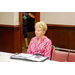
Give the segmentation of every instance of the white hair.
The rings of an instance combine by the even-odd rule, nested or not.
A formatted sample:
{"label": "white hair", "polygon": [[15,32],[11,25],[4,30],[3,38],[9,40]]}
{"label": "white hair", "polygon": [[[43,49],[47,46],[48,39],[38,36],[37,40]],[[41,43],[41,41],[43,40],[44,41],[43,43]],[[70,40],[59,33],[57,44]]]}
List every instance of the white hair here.
{"label": "white hair", "polygon": [[35,24],[35,28],[38,27],[39,27],[44,31],[48,30],[47,29],[47,26],[45,22],[41,21],[36,23]]}

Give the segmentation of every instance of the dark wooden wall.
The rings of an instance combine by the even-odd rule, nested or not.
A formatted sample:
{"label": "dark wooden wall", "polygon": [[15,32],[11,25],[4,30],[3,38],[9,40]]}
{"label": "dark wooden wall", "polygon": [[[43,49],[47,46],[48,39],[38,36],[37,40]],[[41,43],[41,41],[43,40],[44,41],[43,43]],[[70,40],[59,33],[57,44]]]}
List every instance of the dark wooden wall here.
{"label": "dark wooden wall", "polygon": [[[75,51],[75,26],[73,25],[68,26],[70,25],[60,25],[48,24],[48,29],[46,33],[46,36],[52,40],[52,44],[56,46],[61,48],[74,49]],[[13,26],[9,25],[0,25],[0,51],[14,53],[18,52],[19,54],[22,50],[20,48],[20,43],[21,45],[20,40],[20,33],[19,29],[20,31],[20,26],[18,25]]]}
{"label": "dark wooden wall", "polygon": [[13,53],[19,52],[18,53],[22,52],[20,50],[20,36],[19,29],[19,25],[12,26],[10,25],[0,25],[0,51]]}
{"label": "dark wooden wall", "polygon": [[[0,25],[0,51],[4,52],[15,53],[17,52],[20,53],[23,51],[20,49],[21,42],[20,44],[20,38],[21,40],[20,35],[20,25],[11,25],[13,26],[9,25]],[[34,19],[30,18],[28,18],[28,23],[27,28],[28,26],[28,32],[34,31]],[[22,34],[22,33],[21,32],[21,34]],[[22,47],[21,46],[21,48],[22,48]]]}
{"label": "dark wooden wall", "polygon": [[50,24],[46,24],[48,25],[48,29],[46,33],[46,36],[52,40],[52,44],[58,47],[63,48],[71,49],[75,49],[75,26],[73,25],[60,25]]}

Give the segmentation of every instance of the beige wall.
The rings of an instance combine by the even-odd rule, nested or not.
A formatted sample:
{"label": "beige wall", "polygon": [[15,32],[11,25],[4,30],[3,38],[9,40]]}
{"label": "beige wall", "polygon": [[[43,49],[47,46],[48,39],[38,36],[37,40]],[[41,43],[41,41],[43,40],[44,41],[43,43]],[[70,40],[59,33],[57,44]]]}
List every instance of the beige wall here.
{"label": "beige wall", "polygon": [[[75,25],[75,12],[40,12],[40,20],[41,20],[48,24],[57,24],[70,25]],[[0,24],[11,25],[19,25],[19,13],[17,12],[0,12]]]}
{"label": "beige wall", "polygon": [[18,12],[0,12],[0,24],[11,25],[18,25],[20,23],[18,22],[19,16]]}
{"label": "beige wall", "polygon": [[40,20],[41,20],[48,24],[57,24],[70,25],[75,25],[75,12],[41,12],[40,15]]}
{"label": "beige wall", "polygon": [[19,25],[19,12],[14,12],[14,25]]}

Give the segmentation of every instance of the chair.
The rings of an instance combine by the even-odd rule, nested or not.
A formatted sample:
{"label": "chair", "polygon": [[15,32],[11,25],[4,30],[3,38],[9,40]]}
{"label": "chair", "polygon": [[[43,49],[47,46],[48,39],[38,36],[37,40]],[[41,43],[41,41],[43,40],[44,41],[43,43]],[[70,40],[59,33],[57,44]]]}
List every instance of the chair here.
{"label": "chair", "polygon": [[52,44],[51,53],[50,60],[52,59],[52,55],[54,49],[55,51],[55,46],[53,45]]}
{"label": "chair", "polygon": [[75,62],[75,53],[69,53],[69,55],[67,61],[68,62]]}
{"label": "chair", "polygon": [[66,58],[67,60],[67,62],[75,62],[75,50],[70,49],[58,48],[56,49],[59,49],[61,51],[68,51],[68,54]]}
{"label": "chair", "polygon": [[54,51],[53,49],[52,60],[56,61],[65,62],[68,52],[59,51],[55,50]]}

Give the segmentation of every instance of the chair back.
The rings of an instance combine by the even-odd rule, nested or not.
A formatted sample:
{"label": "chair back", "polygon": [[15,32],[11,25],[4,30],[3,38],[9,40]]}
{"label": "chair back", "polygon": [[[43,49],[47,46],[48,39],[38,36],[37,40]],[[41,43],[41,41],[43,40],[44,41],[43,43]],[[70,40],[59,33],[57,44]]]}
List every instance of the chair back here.
{"label": "chair back", "polygon": [[54,49],[55,51],[55,46],[53,45],[52,44],[51,53],[50,60],[52,59],[52,55]]}
{"label": "chair back", "polygon": [[68,52],[59,51],[55,50],[54,51],[53,49],[52,60],[56,61],[65,62]]}
{"label": "chair back", "polygon": [[75,53],[69,53],[68,59],[67,62],[75,62]]}
{"label": "chair back", "polygon": [[[55,48],[53,51],[52,56],[52,60],[56,61],[65,62],[65,61],[68,62],[75,62],[75,50],[69,49],[59,48]],[[55,50],[55,49],[59,49],[60,51]]]}

